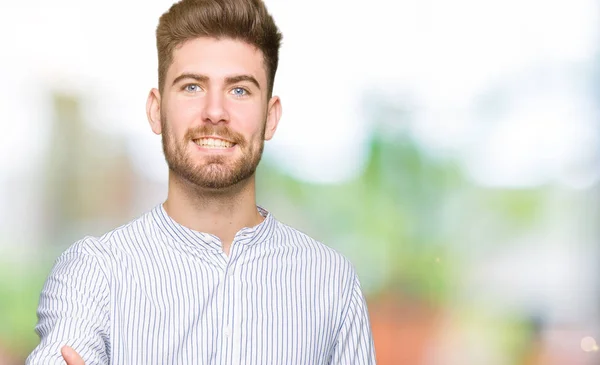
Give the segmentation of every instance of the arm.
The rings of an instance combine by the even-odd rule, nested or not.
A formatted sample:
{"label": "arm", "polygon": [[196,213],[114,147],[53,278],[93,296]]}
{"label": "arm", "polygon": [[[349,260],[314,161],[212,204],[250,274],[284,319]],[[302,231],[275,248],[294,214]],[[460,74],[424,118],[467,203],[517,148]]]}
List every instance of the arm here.
{"label": "arm", "polygon": [[107,278],[95,256],[70,249],[59,257],[48,278],[41,293],[38,309],[38,323],[35,329],[40,338],[40,343],[29,356],[26,365],[49,364],[65,364],[60,350],[64,345],[68,345],[78,352],[88,365],[103,364],[108,364],[109,338],[109,317],[108,313],[109,299],[109,288]]}
{"label": "arm", "polygon": [[368,312],[365,300],[362,294],[358,278],[355,274],[351,288],[351,292],[349,296],[343,321],[337,336],[335,346],[330,364],[333,365],[349,364],[358,365],[375,365],[375,358],[374,347]]}

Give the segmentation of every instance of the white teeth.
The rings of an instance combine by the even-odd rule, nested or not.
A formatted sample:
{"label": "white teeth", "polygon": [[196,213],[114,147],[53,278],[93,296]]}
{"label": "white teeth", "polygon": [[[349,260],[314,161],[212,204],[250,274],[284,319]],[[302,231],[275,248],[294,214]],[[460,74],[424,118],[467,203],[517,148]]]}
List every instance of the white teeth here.
{"label": "white teeth", "polygon": [[206,148],[221,148],[223,149],[232,147],[235,144],[220,139],[208,138],[202,138],[200,139],[194,140],[195,143],[200,146]]}

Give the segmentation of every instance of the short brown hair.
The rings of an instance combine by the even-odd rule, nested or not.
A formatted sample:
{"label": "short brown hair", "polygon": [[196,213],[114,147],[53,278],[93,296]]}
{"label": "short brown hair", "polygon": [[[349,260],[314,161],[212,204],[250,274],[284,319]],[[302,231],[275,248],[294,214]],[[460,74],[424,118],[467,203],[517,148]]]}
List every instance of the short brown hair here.
{"label": "short brown hair", "polygon": [[280,45],[282,36],[272,17],[268,12],[262,0],[182,0],[172,5],[169,10],[160,17],[156,32],[158,59],[159,91],[163,91],[167,71],[173,61],[173,50],[186,41],[200,37],[227,38],[241,40],[258,48],[263,54],[267,76],[267,86],[268,96],[272,94],[273,85],[278,63]]}

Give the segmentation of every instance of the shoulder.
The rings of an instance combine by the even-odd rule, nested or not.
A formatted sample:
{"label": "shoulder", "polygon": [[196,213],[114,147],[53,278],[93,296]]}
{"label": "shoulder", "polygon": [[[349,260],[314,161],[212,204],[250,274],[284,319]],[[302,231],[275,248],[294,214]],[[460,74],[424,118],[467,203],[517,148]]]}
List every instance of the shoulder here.
{"label": "shoulder", "polygon": [[144,241],[149,229],[151,214],[151,210],[125,224],[105,233],[100,236],[85,236],[74,243],[63,252],[61,257],[79,255],[94,257],[100,261],[112,260],[120,252],[128,251],[139,241]]}
{"label": "shoulder", "polygon": [[278,228],[274,237],[278,245],[282,245],[295,251],[298,258],[303,258],[313,265],[324,265],[331,269],[340,273],[345,277],[355,277],[355,268],[349,259],[344,255],[335,249],[284,223],[278,222]]}

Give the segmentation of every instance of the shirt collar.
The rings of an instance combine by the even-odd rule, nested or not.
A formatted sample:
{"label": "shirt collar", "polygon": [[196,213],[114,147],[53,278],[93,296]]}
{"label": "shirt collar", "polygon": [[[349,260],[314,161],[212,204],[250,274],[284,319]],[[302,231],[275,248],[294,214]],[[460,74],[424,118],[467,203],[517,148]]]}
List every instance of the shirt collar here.
{"label": "shirt collar", "polygon": [[[176,241],[187,245],[191,245],[197,248],[220,251],[222,249],[220,239],[214,235],[207,233],[193,230],[178,223],[169,216],[162,204],[158,204],[151,212],[154,222],[158,225],[159,229],[169,237]],[[243,228],[236,233],[234,240],[235,244],[250,245],[267,241],[273,236],[276,224],[276,221],[271,213],[262,207],[257,206],[257,210],[265,219],[256,226]]]}

